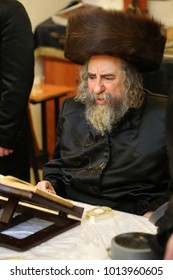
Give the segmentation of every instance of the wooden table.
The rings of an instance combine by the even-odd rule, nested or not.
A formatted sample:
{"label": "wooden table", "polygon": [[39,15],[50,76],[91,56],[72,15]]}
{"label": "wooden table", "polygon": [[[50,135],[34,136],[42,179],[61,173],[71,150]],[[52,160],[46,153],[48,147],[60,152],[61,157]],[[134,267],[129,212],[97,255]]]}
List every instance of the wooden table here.
{"label": "wooden table", "polygon": [[32,104],[40,104],[41,106],[41,112],[42,132],[42,153],[44,153],[44,161],[48,161],[49,157],[48,147],[47,138],[47,117],[46,102],[50,100],[54,100],[54,112],[55,128],[55,132],[57,126],[60,108],[60,100],[61,98],[66,96],[70,93],[75,92],[75,88],[73,87],[48,84],[41,84],[38,89],[37,91],[33,88],[30,95],[29,102]]}

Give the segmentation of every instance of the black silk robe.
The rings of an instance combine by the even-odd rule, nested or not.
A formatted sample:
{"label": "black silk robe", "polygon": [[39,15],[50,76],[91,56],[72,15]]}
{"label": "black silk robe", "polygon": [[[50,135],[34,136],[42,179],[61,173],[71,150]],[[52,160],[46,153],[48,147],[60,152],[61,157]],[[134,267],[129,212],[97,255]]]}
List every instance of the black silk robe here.
{"label": "black silk robe", "polygon": [[165,117],[166,115],[167,97],[165,96],[147,93],[143,105],[138,109],[130,109],[120,123],[114,127],[111,133],[104,136],[98,135],[95,129],[86,122],[85,115],[85,106],[79,103],[74,101],[73,97],[65,100],[62,109],[57,130],[57,141],[52,160],[45,164],[43,170],[44,179],[50,181],[58,194],[74,200],[96,205],[105,205],[113,208],[119,210],[137,214],[143,214],[147,209],[148,204],[152,201],[163,195],[168,189],[169,181],[168,163],[166,147]]}

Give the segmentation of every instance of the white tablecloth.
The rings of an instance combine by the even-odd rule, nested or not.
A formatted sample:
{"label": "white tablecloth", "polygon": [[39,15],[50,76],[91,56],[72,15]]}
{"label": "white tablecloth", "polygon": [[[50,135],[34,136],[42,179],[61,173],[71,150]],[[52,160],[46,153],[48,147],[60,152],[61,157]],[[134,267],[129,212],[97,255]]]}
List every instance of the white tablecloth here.
{"label": "white tablecloth", "polygon": [[[61,234],[31,249],[24,252],[18,252],[1,247],[0,250],[0,259],[6,259],[11,258],[18,259],[41,260],[39,259],[76,260],[110,260],[109,250],[111,245],[111,239],[116,235],[127,232],[145,232],[155,234],[157,229],[147,218],[122,212],[112,210],[111,212],[100,217],[95,218],[92,216],[87,218],[85,214],[86,211],[95,207],[90,205],[79,203],[74,203],[85,208],[84,214],[80,225]],[[39,227],[40,221],[35,219],[20,225],[8,231],[18,237],[23,234],[31,234],[35,227]]]}

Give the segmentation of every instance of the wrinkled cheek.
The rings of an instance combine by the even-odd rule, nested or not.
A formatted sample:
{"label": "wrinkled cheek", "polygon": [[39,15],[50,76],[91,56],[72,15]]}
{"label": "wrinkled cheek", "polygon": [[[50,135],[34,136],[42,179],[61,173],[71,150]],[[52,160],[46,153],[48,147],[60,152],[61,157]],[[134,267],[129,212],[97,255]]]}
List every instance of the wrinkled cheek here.
{"label": "wrinkled cheek", "polygon": [[112,97],[112,101],[110,102],[113,102],[115,104],[119,104],[123,103],[126,97],[124,96],[126,96],[125,93],[124,89],[120,89],[122,90],[117,90],[116,94],[114,96],[110,96]]}
{"label": "wrinkled cheek", "polygon": [[88,82],[88,90],[91,94],[92,93],[94,88],[93,85]]}

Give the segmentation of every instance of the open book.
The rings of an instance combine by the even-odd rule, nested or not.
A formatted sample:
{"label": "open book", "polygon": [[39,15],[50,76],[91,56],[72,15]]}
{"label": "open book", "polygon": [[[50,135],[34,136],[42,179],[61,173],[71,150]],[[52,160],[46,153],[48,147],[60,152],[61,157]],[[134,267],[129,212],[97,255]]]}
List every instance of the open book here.
{"label": "open book", "polygon": [[[5,176],[0,174],[0,185],[6,186],[9,188],[15,189],[17,190],[21,190],[29,193],[29,192],[33,193],[38,194],[43,197],[47,198],[47,199],[58,203],[64,206],[69,208],[73,208],[74,204],[70,201],[59,196],[48,192],[40,189],[36,186],[35,186],[28,182],[24,181],[12,176]],[[0,195],[1,193],[1,188],[0,190]]]}

